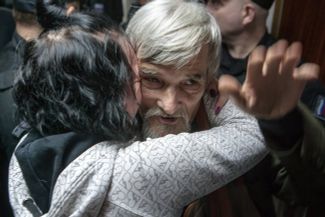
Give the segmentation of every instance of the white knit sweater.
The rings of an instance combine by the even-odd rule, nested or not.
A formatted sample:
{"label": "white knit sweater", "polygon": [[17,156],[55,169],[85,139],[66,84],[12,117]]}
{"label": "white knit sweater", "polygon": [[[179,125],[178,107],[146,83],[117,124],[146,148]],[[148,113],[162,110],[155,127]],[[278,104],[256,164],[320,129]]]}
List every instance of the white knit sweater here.
{"label": "white knit sweater", "polygon": [[[135,142],[127,145],[123,145],[112,142],[103,142],[93,146],[82,154],[65,168],[58,178],[56,182],[49,212],[42,216],[89,216],[93,217],[100,216],[146,216],[159,217],[180,216],[184,207],[192,201],[205,195],[219,188],[247,171],[259,162],[267,153],[262,136],[255,119],[244,113],[230,102],[227,103],[216,117],[210,114],[210,118],[214,126],[211,130],[195,133],[184,133],[177,135],[170,135],[156,139],[149,139],[144,142]],[[14,156],[11,161],[9,179],[9,187],[11,203],[16,216],[23,217],[32,216],[30,212],[23,206],[23,202],[31,197],[16,159]]]}

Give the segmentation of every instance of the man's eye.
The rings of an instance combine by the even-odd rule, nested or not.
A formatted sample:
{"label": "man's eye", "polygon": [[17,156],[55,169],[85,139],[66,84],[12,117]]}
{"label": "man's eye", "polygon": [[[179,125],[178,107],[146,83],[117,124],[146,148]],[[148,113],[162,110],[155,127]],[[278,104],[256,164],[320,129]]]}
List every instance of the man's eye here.
{"label": "man's eye", "polygon": [[199,90],[201,86],[201,83],[196,80],[190,79],[185,81],[184,81],[182,85],[184,90],[193,91]]}
{"label": "man's eye", "polygon": [[216,1],[214,2],[210,1],[205,4],[210,8],[214,8],[212,9],[216,10],[220,9],[220,7],[224,6],[224,2],[222,1]]}
{"label": "man's eye", "polygon": [[158,78],[152,77],[142,77],[142,85],[147,88],[150,89],[158,89],[163,87],[164,83],[160,80]]}

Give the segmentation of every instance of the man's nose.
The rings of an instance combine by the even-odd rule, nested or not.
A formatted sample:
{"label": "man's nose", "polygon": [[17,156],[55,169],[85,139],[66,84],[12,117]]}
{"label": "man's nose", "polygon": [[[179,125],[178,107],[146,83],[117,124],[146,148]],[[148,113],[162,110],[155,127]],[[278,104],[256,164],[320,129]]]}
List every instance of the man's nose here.
{"label": "man's nose", "polygon": [[170,88],[166,90],[158,100],[158,105],[166,114],[171,115],[175,114],[175,113],[177,110],[180,103],[177,96],[177,92],[174,88]]}

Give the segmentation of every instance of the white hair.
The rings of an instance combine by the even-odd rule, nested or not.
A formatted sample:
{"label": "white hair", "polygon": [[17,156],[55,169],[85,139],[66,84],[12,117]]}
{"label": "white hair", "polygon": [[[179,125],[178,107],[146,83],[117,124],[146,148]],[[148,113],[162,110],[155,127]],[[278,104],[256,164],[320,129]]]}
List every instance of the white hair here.
{"label": "white hair", "polygon": [[130,38],[131,43],[136,52],[138,59],[147,61],[151,63],[179,68],[183,67],[196,57],[204,45],[207,45],[209,49],[209,73],[216,73],[219,66],[220,58],[221,36],[220,30],[214,18],[209,14],[204,5],[195,1],[177,0],[153,0],[139,9],[130,21],[126,30],[126,32]]}

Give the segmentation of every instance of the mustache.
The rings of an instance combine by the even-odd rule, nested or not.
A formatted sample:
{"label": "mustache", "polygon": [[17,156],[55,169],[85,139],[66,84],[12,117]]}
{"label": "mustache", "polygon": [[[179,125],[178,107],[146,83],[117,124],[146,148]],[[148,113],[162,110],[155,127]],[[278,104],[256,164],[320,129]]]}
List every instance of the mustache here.
{"label": "mustache", "polygon": [[166,114],[163,110],[158,107],[156,107],[149,109],[144,115],[144,119],[146,119],[155,116],[161,116],[167,118],[183,118],[187,120],[188,118],[187,114],[183,110],[179,110],[175,113],[172,115]]}

